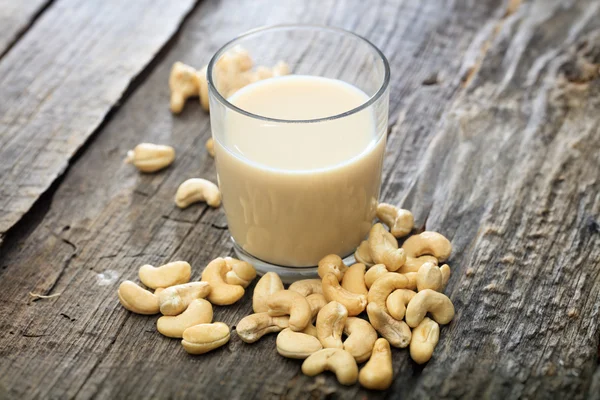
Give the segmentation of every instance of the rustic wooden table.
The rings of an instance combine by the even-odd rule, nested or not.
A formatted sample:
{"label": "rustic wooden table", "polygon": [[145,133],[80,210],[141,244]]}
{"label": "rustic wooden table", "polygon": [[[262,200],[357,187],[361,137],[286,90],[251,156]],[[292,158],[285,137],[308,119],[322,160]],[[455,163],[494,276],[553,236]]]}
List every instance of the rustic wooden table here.
{"label": "rustic wooden table", "polygon": [[[154,1],[0,0],[0,398],[257,398],[531,398],[600,399],[600,4],[599,0],[463,1],[230,1],[203,0]],[[389,133],[382,198],[414,211],[417,227],[442,232],[453,241],[452,276],[447,292],[458,310],[455,320],[443,330],[432,361],[419,368],[404,351],[393,352],[395,382],[390,390],[381,394],[339,385],[329,373],[314,379],[301,374],[300,362],[279,357],[274,348],[274,335],[248,346],[234,334],[227,347],[203,356],[188,356],[178,342],[155,333],[155,318],[125,312],[116,299],[118,282],[135,278],[138,266],[183,259],[193,264],[195,278],[211,258],[232,253],[223,212],[200,205],[182,211],[173,206],[173,194],[183,179],[199,176],[215,179],[214,163],[202,147],[210,134],[209,117],[192,101],[178,117],[168,111],[168,73],[177,59],[201,67],[221,44],[242,31],[261,25],[294,21],[327,24],[346,28],[368,37],[388,55],[392,72]],[[126,151],[142,141],[169,143],[179,151],[175,165],[158,174],[142,175],[122,162]],[[216,308],[215,318],[233,326],[251,310],[248,293],[238,305]],[[29,292],[61,296],[33,301]]]}

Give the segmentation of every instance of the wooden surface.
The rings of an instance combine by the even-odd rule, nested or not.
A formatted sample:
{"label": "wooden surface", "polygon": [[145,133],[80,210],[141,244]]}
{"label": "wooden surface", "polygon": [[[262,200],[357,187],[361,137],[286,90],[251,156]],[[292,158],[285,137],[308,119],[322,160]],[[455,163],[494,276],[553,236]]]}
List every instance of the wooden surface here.
{"label": "wooden surface", "polygon": [[[148,28],[157,37],[140,36],[138,27],[124,26],[100,37],[104,46],[146,47],[145,56],[123,53],[121,62],[129,67],[109,90],[111,74],[94,61],[81,70],[101,74],[83,90],[72,92],[74,102],[61,99],[46,105],[37,95],[49,89],[12,91],[0,85],[0,188],[3,230],[13,225],[0,249],[0,398],[353,398],[600,398],[600,4],[596,1],[473,1],[375,2],[343,1],[299,2],[205,1],[197,6],[158,58],[153,59],[112,117],[97,127],[130,81],[173,34],[190,3],[175,11],[154,2],[148,13],[166,18]],[[453,323],[443,329],[433,359],[422,368],[411,362],[406,350],[393,352],[395,379],[392,389],[382,394],[339,385],[329,373],[313,379],[300,373],[300,362],[278,356],[273,335],[253,345],[244,344],[234,333],[228,346],[201,357],[188,356],[177,342],[156,333],[155,318],[127,313],[117,302],[116,289],[120,280],[136,278],[138,266],[184,258],[193,265],[195,279],[213,257],[232,254],[223,211],[195,206],[181,212],[171,202],[179,182],[197,175],[215,180],[214,162],[202,148],[210,133],[209,119],[192,100],[176,118],[168,112],[168,72],[174,60],[202,66],[222,43],[244,30],[260,25],[292,21],[323,23],[351,29],[375,42],[389,58],[392,72],[389,138],[381,199],[403,205],[414,211],[418,227],[442,232],[451,239],[455,250],[450,262],[454,272],[447,290],[458,311]],[[60,1],[51,4],[18,43],[0,60],[0,70],[23,76],[45,68],[19,55],[55,42],[45,33],[51,28],[64,37],[74,29],[51,16],[63,14]],[[156,175],[141,175],[121,162],[126,151],[141,141],[169,143],[178,150],[176,163]],[[10,173],[17,163],[5,145],[27,137],[38,153],[25,152],[36,162],[27,174],[36,174],[36,190],[24,204],[4,188],[29,186],[27,175]],[[27,120],[5,116],[36,109],[41,103],[47,112],[34,114],[38,125],[69,124],[72,135],[43,136],[52,146],[36,143]],[[215,309],[215,318],[232,326],[252,310],[248,293],[239,304]],[[62,294],[52,299],[32,301],[27,293]],[[118,24],[94,13],[97,26]],[[70,59],[61,61],[75,69],[80,64]],[[108,96],[97,102],[89,101],[92,96]],[[60,79],[55,68],[48,80]],[[82,46],[88,37],[77,31]],[[81,29],[98,32],[88,23]]]}

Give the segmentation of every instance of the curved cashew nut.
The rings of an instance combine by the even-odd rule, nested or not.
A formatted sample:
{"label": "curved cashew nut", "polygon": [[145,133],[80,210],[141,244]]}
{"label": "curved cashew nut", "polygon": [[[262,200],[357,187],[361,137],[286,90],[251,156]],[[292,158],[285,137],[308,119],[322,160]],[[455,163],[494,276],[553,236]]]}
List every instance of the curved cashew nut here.
{"label": "curved cashew nut", "polygon": [[169,79],[169,85],[171,93],[170,106],[172,112],[176,114],[181,112],[187,99],[191,97],[199,95],[199,84],[197,71],[192,67],[180,62],[175,62],[172,67]]}
{"label": "curved cashew nut", "polygon": [[286,290],[282,290],[275,293],[269,298],[267,303],[269,308],[268,312],[270,316],[278,316],[289,315],[289,328],[294,331],[302,331],[311,321],[311,309],[309,304],[305,297],[296,292]]}
{"label": "curved cashew nut", "polygon": [[131,281],[125,281],[120,284],[118,291],[118,296],[121,304],[128,310],[138,314],[148,315],[157,314],[159,311],[159,301],[157,296]]}
{"label": "curved cashew nut", "polygon": [[207,180],[199,178],[192,178],[183,182],[178,188],[175,198],[175,202],[178,207],[184,209],[194,203],[204,201],[211,207],[219,207],[221,203],[221,195],[217,186],[213,183]]}
{"label": "curved cashew nut", "polygon": [[343,343],[344,349],[353,355],[357,363],[365,362],[370,356],[378,336],[376,331],[369,322],[363,319],[355,317],[348,317],[345,323],[343,332],[348,337]]}
{"label": "curved cashew nut", "polygon": [[255,287],[253,295],[253,309],[255,313],[267,312],[268,310],[267,299],[274,293],[284,289],[284,286],[278,274],[272,272],[268,272],[260,278]]}
{"label": "curved cashew nut", "polygon": [[377,223],[371,228],[368,241],[371,255],[374,262],[378,264],[385,264],[389,271],[396,271],[404,265],[406,258],[405,252],[403,249],[399,249],[397,241],[392,234],[385,229],[381,223]]}
{"label": "curved cashew nut", "polygon": [[445,264],[440,267],[440,271],[442,275],[442,290],[445,288],[450,278],[451,274],[451,270],[448,264]]}
{"label": "curved cashew nut", "polygon": [[323,294],[322,285],[320,279],[306,279],[302,280],[299,280],[291,284],[288,289],[289,290],[299,293],[305,297],[315,293],[319,294]]}
{"label": "curved cashew nut", "polygon": [[335,301],[344,305],[348,312],[348,316],[355,316],[361,313],[365,308],[367,304],[367,297],[363,294],[355,294],[341,287],[337,278],[333,273],[329,272],[324,276],[322,281],[323,291],[325,298],[328,302]]}
{"label": "curved cashew nut", "polygon": [[431,256],[426,255],[418,257],[407,257],[405,264],[396,272],[403,273],[414,272],[418,272],[419,268],[426,262],[430,262],[437,266],[438,262],[437,258]]}
{"label": "curved cashew nut", "polygon": [[426,289],[417,293],[408,304],[405,317],[406,323],[413,328],[417,327],[428,313],[431,315],[432,319],[441,325],[447,324],[453,319],[455,312],[454,307],[450,299],[443,294],[430,289]]}
{"label": "curved cashew nut", "polygon": [[175,151],[173,147],[164,145],[158,145],[150,143],[142,143],[137,145],[134,149],[127,152],[125,163],[131,163],[140,171],[149,173],[158,171],[170,165],[175,160]]}
{"label": "curved cashew nut", "polygon": [[266,334],[281,331],[289,326],[289,316],[276,317],[272,317],[266,312],[260,312],[242,318],[236,327],[236,331],[241,340],[247,343],[254,343]]}
{"label": "curved cashew nut", "polygon": [[203,299],[194,299],[184,312],[177,316],[163,316],[158,319],[157,324],[157,330],[165,336],[173,338],[182,338],[183,332],[188,328],[199,324],[212,323],[213,311],[211,303]]}
{"label": "curved cashew nut", "polygon": [[172,286],[160,292],[158,296],[160,307],[160,311],[163,315],[172,316],[180,314],[185,311],[192,301],[199,298],[205,298],[211,291],[211,286],[206,282],[193,282],[189,283]]}
{"label": "curved cashew nut", "polygon": [[226,273],[230,270],[226,262],[223,258],[219,257],[210,262],[205,268],[202,274],[202,281],[209,282],[211,289],[208,299],[212,304],[219,305],[229,305],[236,302],[243,297],[245,291],[243,287],[239,285],[234,285],[228,284],[225,280]]}
{"label": "curved cashew nut", "polygon": [[302,364],[302,371],[305,375],[314,376],[326,371],[330,371],[335,373],[339,383],[345,385],[352,385],[357,381],[358,373],[358,368],[356,362],[351,354],[344,350],[328,348],[316,352],[309,356]]}
{"label": "curved cashew nut", "polygon": [[300,332],[295,332],[288,328],[286,328],[278,334],[276,341],[276,347],[279,354],[287,358],[302,359],[306,359],[307,357],[323,348],[320,342],[316,337]]}
{"label": "curved cashew nut", "polygon": [[413,215],[410,211],[396,207],[390,204],[384,203],[380,203],[377,208],[377,218],[389,227],[392,235],[397,238],[403,237],[409,234],[413,228],[414,224],[414,219]]}
{"label": "curved cashew nut", "polygon": [[346,272],[347,268],[342,259],[338,255],[334,254],[330,254],[321,259],[318,264],[318,275],[322,278],[329,272],[333,273],[338,280],[341,281],[345,272]]}
{"label": "curved cashew nut", "polygon": [[414,328],[412,334],[413,334],[410,346],[410,354],[412,359],[419,364],[423,364],[429,361],[439,340],[439,325],[434,321],[426,317],[421,322],[418,326]]}
{"label": "curved cashew nut", "polygon": [[386,307],[390,315],[397,320],[401,320],[404,318],[406,310],[406,306],[410,301],[416,294],[414,291],[406,289],[396,289],[387,297],[386,302]]}
{"label": "curved cashew nut", "polygon": [[391,349],[388,340],[381,338],[375,342],[370,360],[366,364],[360,371],[359,376],[359,381],[362,386],[368,389],[377,390],[385,390],[390,387],[393,379],[393,373]]}
{"label": "curved cashew nut", "polygon": [[199,324],[186,329],[183,333],[183,337],[182,344],[185,350],[190,354],[203,354],[226,344],[230,338],[230,331],[228,326],[224,323],[220,322],[209,324]]}
{"label": "curved cashew nut", "polygon": [[385,310],[376,303],[370,303],[367,307],[367,314],[372,325],[382,336],[388,340],[391,345],[395,347],[404,348],[408,346],[411,340],[411,331],[408,325],[403,321],[394,320]]}
{"label": "curved cashew nut", "polygon": [[227,265],[230,270],[226,274],[225,279],[228,284],[239,285],[245,288],[249,285],[256,276],[256,271],[250,263],[243,261],[230,257],[225,257],[224,259]]}
{"label": "curved cashew nut", "polygon": [[427,262],[422,265],[417,273],[417,290],[420,291],[425,289],[429,289],[437,291],[441,291],[443,287],[443,279],[442,274],[440,268],[435,265],[431,263]]}
{"label": "curved cashew nut", "polygon": [[327,304],[327,300],[325,299],[324,295],[318,293],[314,293],[306,297],[306,299],[309,304],[311,311],[311,321],[313,321],[317,316],[320,310]]}
{"label": "curved cashew nut", "polygon": [[437,258],[440,263],[448,259],[452,250],[452,246],[449,240],[438,232],[426,231],[416,235],[409,237],[404,243],[402,247],[408,257],[419,257],[423,255],[431,255]]}
{"label": "curved cashew nut", "polygon": [[334,301],[329,303],[321,309],[317,316],[316,326],[318,338],[322,344],[324,348],[343,348],[342,335],[345,323],[348,316],[348,312],[344,306],[337,302]]}
{"label": "curved cashew nut", "polygon": [[189,282],[191,275],[191,268],[190,264],[184,261],[176,261],[158,267],[154,267],[151,265],[143,265],[139,270],[139,280],[146,286],[153,289],[168,287]]}
{"label": "curved cashew nut", "polygon": [[367,288],[370,288],[375,281],[380,277],[385,274],[389,272],[384,264],[377,264],[369,268],[369,269],[365,274],[365,283]]}
{"label": "curved cashew nut", "polygon": [[377,303],[382,309],[386,310],[386,299],[395,289],[406,289],[409,285],[409,281],[404,275],[392,272],[388,272],[376,280],[371,287],[369,291],[368,298],[368,303]]}
{"label": "curved cashew nut", "polygon": [[365,276],[366,266],[361,263],[356,263],[348,268],[342,280],[341,287],[352,293],[366,295],[368,294],[368,290],[366,286],[365,280]]}
{"label": "curved cashew nut", "polygon": [[363,240],[355,252],[354,256],[357,262],[360,263],[364,264],[369,267],[375,264],[371,256],[369,244],[367,240]]}

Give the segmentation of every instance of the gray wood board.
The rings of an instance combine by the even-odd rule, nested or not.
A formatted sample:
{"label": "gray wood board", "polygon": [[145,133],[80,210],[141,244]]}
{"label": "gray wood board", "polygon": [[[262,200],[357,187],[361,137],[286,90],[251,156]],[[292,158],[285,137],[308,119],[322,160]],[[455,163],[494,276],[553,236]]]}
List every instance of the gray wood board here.
{"label": "gray wood board", "polygon": [[29,27],[35,20],[38,15],[43,12],[45,8],[53,1],[51,0],[29,0],[25,1],[7,0],[0,0],[0,56],[6,53],[10,48]]}

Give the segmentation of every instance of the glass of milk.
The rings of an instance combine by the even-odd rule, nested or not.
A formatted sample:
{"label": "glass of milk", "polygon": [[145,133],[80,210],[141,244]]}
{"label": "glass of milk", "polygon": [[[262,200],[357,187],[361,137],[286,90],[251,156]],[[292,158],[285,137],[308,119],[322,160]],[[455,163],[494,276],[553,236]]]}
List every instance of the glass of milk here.
{"label": "glass of milk", "polygon": [[[345,30],[322,26],[300,25],[281,25],[253,30],[229,42],[215,54],[208,66],[210,113],[219,185],[229,229],[237,256],[253,264],[260,273],[275,271],[286,281],[315,276],[318,260],[333,252],[352,264],[354,250],[367,235],[374,219],[381,185],[381,175],[388,123],[389,65],[383,53],[366,39]],[[250,53],[255,66],[272,66],[281,60],[289,64],[292,74],[255,82],[227,96],[219,91],[219,70],[214,64],[233,46],[241,46]]]}

